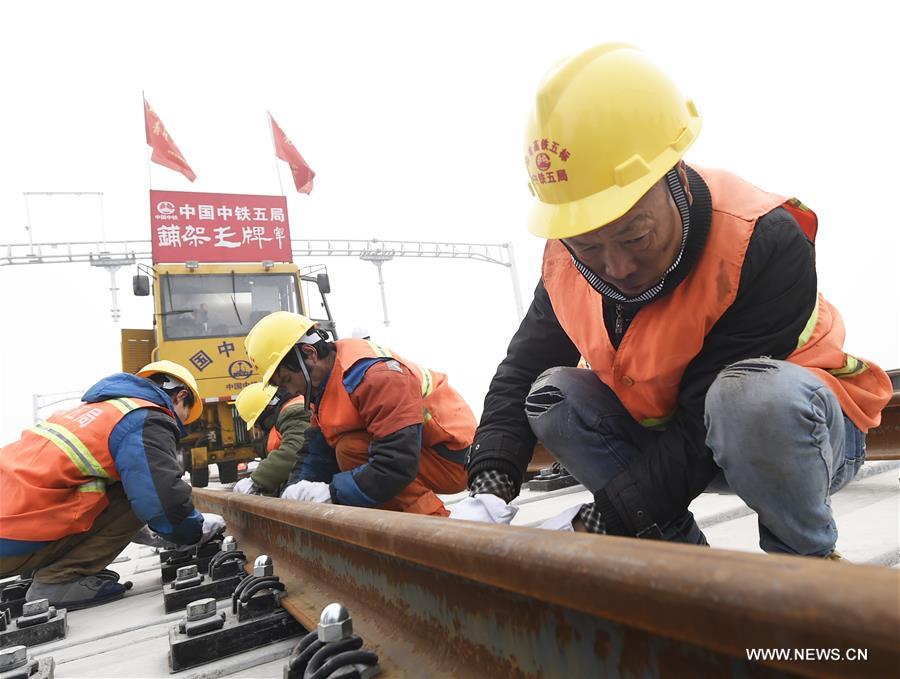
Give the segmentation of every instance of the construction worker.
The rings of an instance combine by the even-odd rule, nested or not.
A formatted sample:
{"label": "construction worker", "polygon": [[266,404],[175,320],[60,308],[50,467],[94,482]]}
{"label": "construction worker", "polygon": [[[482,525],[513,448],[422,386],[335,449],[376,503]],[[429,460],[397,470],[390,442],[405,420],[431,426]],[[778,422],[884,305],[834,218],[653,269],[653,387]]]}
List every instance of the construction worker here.
{"label": "construction worker", "polygon": [[248,431],[261,422],[266,434],[266,456],[258,465],[251,475],[238,481],[232,490],[244,494],[277,495],[288,480],[292,469],[299,459],[301,463],[305,454],[304,434],[310,425],[310,412],[305,406],[302,396],[282,398],[277,393],[277,388],[260,383],[254,383],[244,388],[236,399],[236,406],[241,418],[246,421]]}
{"label": "construction worker", "polygon": [[[759,516],[760,546],[767,552],[833,557],[837,534],[828,498],[853,478],[865,459],[864,432],[877,425],[892,388],[886,374],[872,362],[843,352],[844,325],[836,309],[818,293],[814,258],[815,214],[796,200],[765,192],[731,173],[686,164],[682,158],[701,130],[701,118],[694,104],[637,49],[620,43],[597,46],[557,66],[540,86],[528,127],[524,155],[535,200],[529,226],[532,233],[546,239],[542,271],[533,302],[491,384],[467,465],[471,495],[453,517],[508,521],[537,437],[594,496],[594,502],[568,510],[567,529],[706,544],[687,506],[713,482],[738,494]],[[575,367],[582,356],[589,369]]]}
{"label": "construction worker", "polygon": [[191,501],[191,487],[181,479],[183,472],[176,451],[177,440],[186,433],[183,426],[199,418],[203,405],[193,376],[182,366],[166,360],[149,364],[136,374],[118,373],[105,378],[86,391],[78,408],[57,412],[24,431],[20,439],[0,449],[0,577],[35,574],[25,598],[30,601],[46,598],[56,608],[79,609],[121,598],[127,588],[107,567],[146,524],[163,539],[179,546],[205,542],[226,527],[220,515],[198,513]]}
{"label": "construction worker", "polygon": [[421,367],[369,341],[351,338],[332,342],[309,318],[287,312],[275,312],[258,321],[246,338],[246,350],[267,382],[289,393],[303,396],[314,412],[309,451],[299,482],[288,487],[281,497],[445,516],[449,514],[435,493],[453,493],[465,489],[464,455],[475,428],[474,416],[459,394],[451,388],[445,375]]}

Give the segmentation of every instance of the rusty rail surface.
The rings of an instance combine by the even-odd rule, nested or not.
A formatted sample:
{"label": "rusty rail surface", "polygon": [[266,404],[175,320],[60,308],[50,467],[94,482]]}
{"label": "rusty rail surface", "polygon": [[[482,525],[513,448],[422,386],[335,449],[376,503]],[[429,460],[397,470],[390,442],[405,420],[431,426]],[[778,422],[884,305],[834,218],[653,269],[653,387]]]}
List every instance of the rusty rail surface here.
{"label": "rusty rail surface", "polygon": [[866,459],[870,461],[887,460],[895,460],[900,459],[900,370],[887,371],[893,385],[894,392],[891,400],[882,412],[882,420],[879,427],[871,429],[866,436]]}
{"label": "rusty rail surface", "polygon": [[[199,508],[222,514],[248,556],[270,553],[278,574],[288,585],[287,609],[307,628],[313,627],[324,604],[339,600],[352,611],[355,629],[378,654],[388,676],[572,677],[577,676],[898,676],[900,672],[900,571],[793,557],[748,554],[658,542],[472,523],[361,508],[283,502],[278,499],[194,490]],[[748,663],[745,649],[864,649],[868,660]]]}

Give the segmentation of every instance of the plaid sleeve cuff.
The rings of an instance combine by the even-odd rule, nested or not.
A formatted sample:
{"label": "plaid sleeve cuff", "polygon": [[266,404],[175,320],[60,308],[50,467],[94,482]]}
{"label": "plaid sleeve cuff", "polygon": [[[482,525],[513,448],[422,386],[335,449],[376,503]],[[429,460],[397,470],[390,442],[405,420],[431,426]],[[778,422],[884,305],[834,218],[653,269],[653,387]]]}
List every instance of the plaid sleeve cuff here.
{"label": "plaid sleeve cuff", "polygon": [[606,534],[606,525],[599,510],[594,503],[588,503],[583,505],[578,514],[578,518],[583,522],[587,531],[591,533]]}
{"label": "plaid sleeve cuff", "polygon": [[505,473],[494,470],[486,470],[477,474],[470,485],[470,495],[485,493],[496,495],[509,504],[515,496],[515,485],[512,479]]}

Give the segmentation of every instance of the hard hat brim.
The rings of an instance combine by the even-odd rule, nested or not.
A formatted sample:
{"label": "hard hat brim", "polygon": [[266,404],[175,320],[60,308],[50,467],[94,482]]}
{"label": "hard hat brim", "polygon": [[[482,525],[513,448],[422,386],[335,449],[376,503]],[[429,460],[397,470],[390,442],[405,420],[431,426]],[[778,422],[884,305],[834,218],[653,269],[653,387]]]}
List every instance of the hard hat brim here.
{"label": "hard hat brim", "polygon": [[158,373],[168,374],[182,382],[193,395],[194,400],[187,417],[181,424],[187,425],[194,422],[201,416],[204,404],[196,384],[196,378],[183,366],[164,359],[164,360],[152,362],[136,373],[137,376],[145,378]]}
{"label": "hard hat brim", "polygon": [[650,170],[645,175],[623,186],[615,185],[575,201],[553,204],[534,200],[528,218],[528,229],[533,234],[546,239],[560,239],[580,235],[607,225],[625,214],[671,169],[676,165],[696,139],[702,125],[702,118],[692,118],[687,128],[688,140],[681,148],[668,147],[648,164]]}

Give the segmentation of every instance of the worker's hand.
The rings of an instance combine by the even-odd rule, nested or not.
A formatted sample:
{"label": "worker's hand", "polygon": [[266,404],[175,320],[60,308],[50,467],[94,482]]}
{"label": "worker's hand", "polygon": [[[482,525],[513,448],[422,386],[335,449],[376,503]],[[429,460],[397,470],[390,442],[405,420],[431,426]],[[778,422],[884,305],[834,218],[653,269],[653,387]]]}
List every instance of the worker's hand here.
{"label": "worker's hand", "polygon": [[259,494],[259,488],[249,476],[239,480],[234,486],[232,491],[242,494]]}
{"label": "worker's hand", "polygon": [[574,532],[573,523],[584,504],[579,504],[568,508],[559,514],[546,520],[537,527],[548,530],[554,530],[568,532]]}
{"label": "worker's hand", "polygon": [[219,515],[210,513],[202,513],[203,519],[202,534],[200,544],[206,543],[225,530],[226,525],[223,517]]}
{"label": "worker's hand", "polygon": [[314,482],[302,480],[295,484],[288,486],[280,496],[284,499],[300,501],[323,503],[331,503],[331,496],[329,484],[322,482]]}
{"label": "worker's hand", "polygon": [[509,524],[517,513],[518,507],[508,504],[496,495],[485,493],[481,493],[465,498],[450,508],[450,518],[499,524]]}

